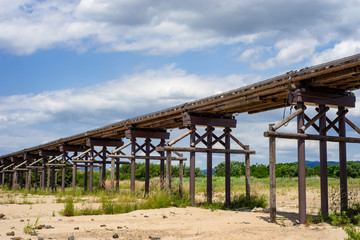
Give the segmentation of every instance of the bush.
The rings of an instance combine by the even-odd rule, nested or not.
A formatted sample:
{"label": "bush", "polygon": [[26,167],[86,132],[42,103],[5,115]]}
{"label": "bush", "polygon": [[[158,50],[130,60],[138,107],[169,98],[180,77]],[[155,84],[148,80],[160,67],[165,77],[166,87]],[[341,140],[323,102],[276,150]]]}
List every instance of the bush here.
{"label": "bush", "polygon": [[73,200],[73,198],[69,196],[65,200],[65,207],[62,213],[65,216],[74,216],[75,214],[75,210]]}

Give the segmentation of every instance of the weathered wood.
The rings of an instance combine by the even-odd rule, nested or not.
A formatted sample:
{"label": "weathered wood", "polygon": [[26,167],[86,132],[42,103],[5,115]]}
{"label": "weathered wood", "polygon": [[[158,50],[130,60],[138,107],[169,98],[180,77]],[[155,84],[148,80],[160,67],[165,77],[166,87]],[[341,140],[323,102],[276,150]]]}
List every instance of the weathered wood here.
{"label": "weathered wood", "polygon": [[[94,165],[91,161],[90,163],[89,176],[89,192],[92,193],[93,191],[93,177]],[[90,158],[93,158],[94,156],[94,148],[95,147],[91,146],[90,151]]]}
{"label": "weathered wood", "polygon": [[232,138],[234,142],[235,141],[239,146],[245,150],[249,150],[250,149],[245,149],[246,145],[245,145],[234,136],[235,135],[230,134],[231,140]]}
{"label": "weathered wood", "polygon": [[116,186],[114,186],[115,172],[115,158],[111,158],[111,181],[110,183],[111,191],[114,191],[114,187]]}
{"label": "weathered wood", "polygon": [[84,152],[90,149],[89,147],[81,145],[71,145],[63,144],[65,145],[61,145],[59,148],[61,152]]}
{"label": "weathered wood", "polygon": [[347,118],[345,116],[345,122],[353,129],[359,134],[360,134],[360,128],[359,128]]}
{"label": "weathered wood", "polygon": [[115,154],[119,152],[124,149],[130,145],[131,145],[131,141],[122,146],[118,148],[116,148],[113,152],[112,150],[112,154]]}
{"label": "weathered wood", "polygon": [[[341,118],[345,116],[345,115],[348,111],[347,109],[340,113],[330,124],[329,122],[329,125],[322,131],[325,133],[334,126],[335,126],[335,125],[340,119]],[[339,128],[340,130],[340,127]]]}
{"label": "weathered wood", "polygon": [[[346,142],[339,142],[339,156],[340,178],[340,185],[341,207],[341,211],[346,211],[348,207],[348,202],[347,181],[347,163],[346,146]],[[344,107],[340,107],[338,108],[339,128],[339,137],[343,137],[342,138],[346,137],[345,115],[347,111]]]}
{"label": "weathered wood", "polygon": [[303,126],[301,128],[302,131],[304,131],[313,124],[329,110],[329,107],[325,107],[323,108],[322,108],[318,114],[309,121]]}
{"label": "weathered wood", "polygon": [[171,134],[165,131],[167,130],[156,130],[158,131],[150,130],[133,129],[129,129],[125,131],[125,137],[129,139],[134,137],[137,138],[142,138],[161,139],[169,139],[170,135]]}
{"label": "weathered wood", "polygon": [[166,154],[166,159],[167,157],[166,164],[166,190],[169,192],[171,192],[171,182],[172,178],[171,173],[171,151],[167,151]]}
{"label": "weathered wood", "polygon": [[[165,160],[168,158],[161,156],[152,156],[134,155],[107,155],[107,157],[112,158],[117,158],[134,159],[141,159],[158,160]],[[174,161],[187,160],[187,158],[185,157],[172,157],[172,159],[170,160]],[[159,148],[161,148],[160,146]]]}
{"label": "weathered wood", "polygon": [[179,194],[182,195],[183,193],[183,161],[179,161]]}
{"label": "weathered wood", "polygon": [[[321,213],[324,217],[328,215],[328,186],[327,165],[327,142],[325,141],[321,141],[319,142],[320,162],[320,171],[321,203]],[[319,119],[319,133],[324,136],[327,134],[322,132],[326,127],[326,111]],[[319,105],[319,111],[321,112],[325,109],[326,109],[325,105]]]}
{"label": "weathered wood", "polygon": [[[313,122],[312,126],[318,133],[319,131],[319,127],[314,123]],[[311,120],[305,113],[304,115],[304,119],[305,117],[306,121],[311,121]]]}
{"label": "weathered wood", "polygon": [[[269,185],[270,191],[270,221],[272,222],[276,222],[276,170],[276,139],[274,136],[270,136],[269,139],[269,181],[270,187]],[[272,131],[273,129],[274,124],[269,124],[269,131]]]}
{"label": "weathered wood", "polygon": [[[135,166],[136,168],[135,163],[135,158],[131,158],[131,163],[130,167],[131,171],[131,178],[130,183],[131,191],[134,192],[135,190]],[[136,138],[131,138],[132,146],[131,144],[131,149],[132,155],[135,155],[136,147]]]}
{"label": "weathered wood", "polygon": [[167,143],[168,146],[172,146],[173,145],[179,141],[186,137],[196,130],[195,128],[190,130],[189,130],[185,133],[171,141]]}
{"label": "weathered wood", "polygon": [[[231,172],[230,165],[231,161],[230,156],[230,152],[226,152],[228,153],[225,153],[225,205],[226,207],[230,207],[231,205]],[[225,148],[226,150],[230,150],[230,135],[231,129],[228,127],[227,126],[224,130],[225,136]]]}
{"label": "weathered wood", "polygon": [[105,147],[103,146],[114,147],[119,147],[123,145],[124,144],[122,140],[115,139],[111,139],[95,138],[91,138],[91,137],[86,140],[86,146],[90,147],[93,146],[100,146]]}
{"label": "weathered wood", "polygon": [[[245,154],[245,180],[246,192],[246,196],[249,197],[250,197],[250,154]],[[245,150],[249,150],[249,145],[245,145]]]}
{"label": "weathered wood", "polygon": [[39,150],[39,154],[41,157],[50,156],[57,156],[61,154],[61,152],[60,151],[48,150]]}
{"label": "weathered wood", "polygon": [[164,147],[157,147],[156,150],[160,152],[163,151],[170,151],[189,152],[204,152],[221,153],[240,154],[253,154],[257,153],[255,151],[247,150],[228,149],[219,149],[211,148],[213,149],[205,148],[186,147],[174,147],[166,146]]}
{"label": "weathered wood", "polygon": [[[305,161],[305,140],[303,139],[299,139],[297,140],[298,144],[298,184],[299,200],[298,198],[299,204],[299,223],[303,225],[306,221],[306,179],[305,166],[306,168]],[[301,129],[304,124],[304,114],[303,112],[298,115],[297,116],[297,132],[299,133],[303,133],[305,132]],[[297,102],[297,108],[304,108],[304,104],[301,102]]]}
{"label": "weathered wood", "polygon": [[325,136],[308,134],[296,133],[277,132],[273,132],[267,131],[269,132],[264,132],[264,136],[267,137],[272,137],[290,139],[296,139],[315,140],[320,140],[334,142],[339,142],[356,143],[360,143],[360,138],[345,137],[329,136]]}
{"label": "weathered wood", "polygon": [[[190,201],[193,207],[194,205],[195,207],[195,152],[190,152],[190,170],[189,189]],[[196,133],[194,130],[190,135],[190,145],[195,142],[195,139]],[[190,130],[195,129],[195,126],[190,126]],[[167,150],[170,151],[172,150]],[[174,148],[173,146],[172,148]]]}
{"label": "weathered wood", "polygon": [[91,152],[91,148],[85,151],[80,154],[73,157],[72,160],[75,160],[81,158]]}
{"label": "weathered wood", "polygon": [[281,120],[281,121],[274,125],[272,131],[275,131],[290,121],[301,113],[303,113],[305,109],[301,108],[299,109],[298,109],[285,118]]}
{"label": "weathered wood", "polygon": [[228,127],[235,128],[236,126],[236,119],[230,118],[217,118],[196,116],[192,115],[189,113],[187,113],[183,118],[183,125],[186,126],[191,126],[189,125],[198,126],[203,126],[224,127]]}
{"label": "weathered wood", "polygon": [[[212,204],[212,152],[207,152],[207,202],[208,204]],[[215,129],[209,126],[206,129],[206,134],[203,136],[207,136],[207,141],[206,139],[207,144],[208,145],[206,145],[208,149],[212,149],[212,134],[214,130]]]}

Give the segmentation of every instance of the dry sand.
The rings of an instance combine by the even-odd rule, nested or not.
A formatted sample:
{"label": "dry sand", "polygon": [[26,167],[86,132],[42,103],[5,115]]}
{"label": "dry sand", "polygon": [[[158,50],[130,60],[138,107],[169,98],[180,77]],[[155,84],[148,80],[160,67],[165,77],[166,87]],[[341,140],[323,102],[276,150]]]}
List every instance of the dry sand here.
{"label": "dry sand", "polygon": [[[281,198],[279,205],[278,224],[269,223],[269,213],[256,213],[249,211],[229,211],[217,210],[213,211],[204,209],[190,207],[186,208],[171,208],[148,210],[140,210],[125,214],[67,217],[61,216],[58,212],[64,208],[64,203],[56,203],[56,198],[51,196],[39,196],[32,198],[27,196],[26,201],[34,202],[34,204],[0,204],[0,213],[5,214],[5,219],[0,220],[0,239],[11,239],[13,236],[6,236],[7,232],[14,231],[16,237],[21,237],[25,239],[37,239],[41,236],[45,239],[68,239],[71,235],[76,239],[114,239],[113,234],[118,233],[120,239],[159,239],[163,240],[178,239],[251,239],[342,239],[346,238],[346,234],[341,228],[333,227],[327,224],[312,224],[307,226],[296,224],[297,210],[291,203],[288,207],[283,204]],[[38,231],[38,236],[33,236],[22,233],[28,221],[33,224],[39,216],[39,224],[52,226],[48,229],[44,228]],[[13,202],[23,203],[23,199],[18,195]],[[3,193],[2,202],[9,201]],[[296,202],[293,198],[290,202]],[[98,206],[93,202],[94,207]],[[76,207],[81,207],[79,203]]]}

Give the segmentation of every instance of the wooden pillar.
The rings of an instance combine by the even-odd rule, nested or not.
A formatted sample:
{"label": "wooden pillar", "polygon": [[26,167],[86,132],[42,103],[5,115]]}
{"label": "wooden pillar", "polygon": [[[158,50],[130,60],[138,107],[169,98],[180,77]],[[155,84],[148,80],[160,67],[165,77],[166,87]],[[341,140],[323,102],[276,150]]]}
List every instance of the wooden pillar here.
{"label": "wooden pillar", "polygon": [[[130,183],[131,187],[131,191],[134,192],[135,190],[135,166],[136,168],[135,162],[135,158],[132,158],[131,161],[131,167],[130,165],[131,171],[131,181]],[[131,138],[131,143],[132,141],[131,148],[131,155],[135,156],[136,146],[136,138],[132,137],[134,138]]]}
{"label": "wooden pillar", "polygon": [[8,188],[11,189],[12,189],[13,183],[13,174],[15,173],[8,173]]}
{"label": "wooden pillar", "polygon": [[[207,152],[207,203],[210,204],[212,203],[212,152]],[[207,126],[206,131],[208,135],[207,136],[207,148],[210,149],[212,148],[212,135],[213,129],[211,126]]]}
{"label": "wooden pillar", "polygon": [[111,180],[110,185],[111,191],[114,191],[115,185],[114,187],[115,172],[115,158],[111,158]]}
{"label": "wooden pillar", "polygon": [[72,186],[74,192],[76,188],[76,183],[77,163],[73,163],[72,180]]}
{"label": "wooden pillar", "polygon": [[[190,152],[190,172],[189,187],[190,197],[190,201],[193,206],[195,206],[195,152]],[[195,131],[193,131],[190,135],[190,146],[195,146]],[[190,130],[195,129],[195,127],[193,124],[190,128]]]}
{"label": "wooden pillar", "polygon": [[24,174],[23,173],[25,172],[21,171],[20,174],[20,179],[19,183],[21,190],[24,186]]}
{"label": "wooden pillar", "polygon": [[[225,153],[225,203],[226,207],[230,207],[231,203],[231,182],[230,163],[230,153]],[[225,149],[230,149],[230,135],[231,129],[228,127],[227,126],[224,130],[225,134],[226,132],[225,139]]]}
{"label": "wooden pillar", "polygon": [[[88,163],[85,163],[84,172],[84,190],[87,191],[88,189]],[[85,159],[86,160],[88,160],[88,156],[86,154]]]}
{"label": "wooden pillar", "polygon": [[[276,222],[276,170],[276,138],[270,136],[269,139],[269,172],[270,202],[270,221],[272,222]],[[269,124],[269,131],[272,131],[272,126],[273,128],[274,124]]]}
{"label": "wooden pillar", "polygon": [[[327,165],[327,142],[325,141],[319,141],[320,163],[320,176],[321,186],[320,184],[321,190],[321,213],[324,217],[328,215],[328,186]],[[323,131],[326,127],[326,113],[320,117],[319,120],[319,135],[322,136],[326,136],[326,132],[323,133]],[[319,105],[319,112],[323,111],[325,109],[325,105]]]}
{"label": "wooden pillar", "polygon": [[172,152],[171,151],[167,151],[166,154],[167,159],[166,162],[166,190],[169,192],[171,192],[171,163]]}
{"label": "wooden pillar", "polygon": [[47,157],[45,154],[43,157],[43,168],[41,174],[41,186],[44,190],[46,187],[46,169]]}
{"label": "wooden pillar", "polygon": [[38,186],[38,169],[37,168],[35,169],[34,186],[35,190],[37,190]]}
{"label": "wooden pillar", "polygon": [[5,183],[5,172],[2,172],[2,189],[4,189]]}
{"label": "wooden pillar", "polygon": [[[160,160],[160,189],[163,190],[164,190],[165,170],[165,160]],[[160,145],[161,147],[165,146],[165,139],[161,139]],[[162,151],[161,153],[160,151],[160,156],[164,157],[165,155],[164,151]]]}
{"label": "wooden pillar", "polygon": [[117,159],[116,164],[116,191],[119,191],[119,187],[120,175],[120,166],[119,159]]}
{"label": "wooden pillar", "polygon": [[55,179],[54,184],[54,190],[56,193],[57,189],[57,185],[58,181],[57,182],[58,176],[58,170],[56,170],[54,176],[55,174],[54,181]]}
{"label": "wooden pillar", "polygon": [[47,167],[47,182],[46,180],[47,191],[50,191],[50,187],[51,179],[50,181],[51,177],[51,168],[49,167]]}
{"label": "wooden pillar", "polygon": [[99,168],[99,187],[102,188],[103,184],[103,172],[102,171],[103,167],[100,163]]}
{"label": "wooden pillar", "polygon": [[95,147],[91,146],[90,157],[90,162],[89,179],[89,192],[92,193],[93,191],[93,174],[94,170],[93,163],[94,159],[93,161],[94,155],[94,148]]}
{"label": "wooden pillar", "polygon": [[101,185],[100,185],[102,189],[105,189],[106,179],[106,162],[107,158],[106,154],[107,156],[106,150],[107,152],[107,148],[108,147],[104,146],[103,147],[102,154],[103,152],[102,161],[103,159],[102,170],[101,168],[102,172],[102,180]]}
{"label": "wooden pillar", "polygon": [[52,167],[51,182],[51,188],[52,192],[55,192],[55,184],[56,186],[55,179],[56,179],[55,174],[55,169],[56,168]]}
{"label": "wooden pillar", "polygon": [[30,169],[29,168],[27,177],[27,181],[28,185],[27,183],[27,189],[30,190],[31,190],[32,184],[32,169]]}
{"label": "wooden pillar", "polygon": [[[64,192],[65,192],[65,182],[66,170],[66,166],[62,166],[62,171],[61,186],[61,191]],[[62,163],[65,164],[66,164],[67,152],[65,151],[63,151]]]}
{"label": "wooden pillar", "polygon": [[180,160],[179,163],[179,192],[181,196],[183,192],[183,160]]}
{"label": "wooden pillar", "polygon": [[[306,221],[306,184],[305,163],[305,140],[303,139],[299,139],[297,140],[298,146],[298,181],[299,203],[299,223],[303,225]],[[304,132],[301,128],[304,124],[304,112],[303,112],[297,115],[297,132],[300,133],[304,133]],[[303,102],[298,102],[297,105],[297,109],[303,108],[304,106]]]}
{"label": "wooden pillar", "polygon": [[[151,160],[147,159],[145,161],[145,193],[149,193],[150,174],[150,161]],[[150,138],[146,138],[145,143],[145,154],[146,156],[150,156],[150,144],[151,140]]]}
{"label": "wooden pillar", "polygon": [[[347,210],[348,206],[348,202],[347,183],[347,165],[346,146],[346,142],[339,142],[339,155],[340,175],[340,185],[341,205],[341,211],[343,211]],[[345,119],[345,115],[343,115],[339,120],[339,137],[346,137]],[[341,115],[345,109],[344,107],[338,107],[338,115]]]}
{"label": "wooden pillar", "polygon": [[[245,179],[246,195],[248,197],[250,197],[250,154],[245,154]],[[250,150],[249,145],[245,145],[245,150]]]}
{"label": "wooden pillar", "polygon": [[15,189],[17,188],[18,178],[18,173],[15,169],[13,172],[13,175],[12,188]]}

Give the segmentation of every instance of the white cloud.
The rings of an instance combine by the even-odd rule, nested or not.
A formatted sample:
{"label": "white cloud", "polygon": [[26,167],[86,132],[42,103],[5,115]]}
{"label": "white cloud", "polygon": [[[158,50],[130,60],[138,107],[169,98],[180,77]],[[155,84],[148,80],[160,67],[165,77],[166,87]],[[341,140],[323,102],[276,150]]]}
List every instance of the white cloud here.
{"label": "white cloud", "polygon": [[[360,19],[358,12],[360,3],[354,0],[345,2],[321,0],[317,1],[288,1],[278,0],[270,1],[260,0],[250,1],[218,0],[201,1],[169,1],[165,0],[155,1],[139,0],[125,1],[95,0],[61,1],[46,1],[24,0],[15,1],[3,0],[0,9],[0,49],[7,52],[22,55],[30,54],[39,50],[60,47],[70,48],[81,52],[94,49],[100,51],[141,51],[151,54],[170,54],[193,50],[199,50],[213,46],[222,45],[252,44],[252,50],[243,52],[239,59],[243,60],[247,57],[263,58],[255,68],[260,69],[265,69],[280,65],[284,66],[310,58],[318,44],[327,44],[334,41],[353,40],[358,38],[359,28],[357,24]],[[272,47],[276,55],[268,59],[267,52],[260,49],[264,45]]]}

